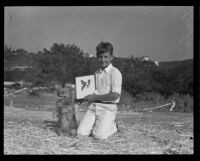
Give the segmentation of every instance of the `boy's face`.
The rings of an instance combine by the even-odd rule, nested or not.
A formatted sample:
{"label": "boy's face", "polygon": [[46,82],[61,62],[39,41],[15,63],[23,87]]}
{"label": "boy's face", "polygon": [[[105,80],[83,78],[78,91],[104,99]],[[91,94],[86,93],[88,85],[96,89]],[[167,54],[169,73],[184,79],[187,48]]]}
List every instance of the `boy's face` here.
{"label": "boy's face", "polygon": [[111,52],[106,52],[104,53],[103,53],[97,56],[97,58],[100,64],[100,67],[103,69],[107,67],[111,62],[113,58],[113,56],[109,53]]}

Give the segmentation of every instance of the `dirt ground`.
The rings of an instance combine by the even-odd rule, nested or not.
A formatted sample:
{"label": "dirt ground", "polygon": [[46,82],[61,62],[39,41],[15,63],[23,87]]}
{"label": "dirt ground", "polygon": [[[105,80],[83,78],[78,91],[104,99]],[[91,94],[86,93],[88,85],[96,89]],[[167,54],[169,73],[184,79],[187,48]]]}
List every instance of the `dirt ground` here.
{"label": "dirt ground", "polygon": [[[61,136],[57,136],[51,129],[49,125],[56,122],[56,118],[52,118],[52,111],[34,111],[18,108],[4,107],[4,154],[193,154],[193,113],[160,112],[127,112],[119,111],[116,120],[119,126],[119,131],[108,139],[103,141],[96,140],[91,137],[88,137],[83,140]],[[77,119],[79,123],[85,112],[86,111],[77,111]]]}

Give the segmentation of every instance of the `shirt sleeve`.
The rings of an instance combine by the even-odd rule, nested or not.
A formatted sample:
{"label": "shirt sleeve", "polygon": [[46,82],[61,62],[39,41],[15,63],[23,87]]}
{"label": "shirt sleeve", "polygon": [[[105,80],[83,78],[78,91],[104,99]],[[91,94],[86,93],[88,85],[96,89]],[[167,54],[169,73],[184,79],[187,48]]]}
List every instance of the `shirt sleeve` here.
{"label": "shirt sleeve", "polygon": [[111,74],[111,92],[115,93],[119,93],[117,94],[121,95],[122,81],[122,75],[120,71],[118,70],[113,70]]}

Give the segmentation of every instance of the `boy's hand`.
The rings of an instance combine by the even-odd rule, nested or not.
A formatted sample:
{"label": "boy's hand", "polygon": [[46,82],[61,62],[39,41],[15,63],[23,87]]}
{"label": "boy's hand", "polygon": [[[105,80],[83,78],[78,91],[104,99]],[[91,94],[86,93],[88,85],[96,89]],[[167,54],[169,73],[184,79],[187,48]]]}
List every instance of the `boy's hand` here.
{"label": "boy's hand", "polygon": [[86,101],[91,102],[95,101],[95,94],[91,94],[86,96],[85,95],[84,100],[88,100]]}

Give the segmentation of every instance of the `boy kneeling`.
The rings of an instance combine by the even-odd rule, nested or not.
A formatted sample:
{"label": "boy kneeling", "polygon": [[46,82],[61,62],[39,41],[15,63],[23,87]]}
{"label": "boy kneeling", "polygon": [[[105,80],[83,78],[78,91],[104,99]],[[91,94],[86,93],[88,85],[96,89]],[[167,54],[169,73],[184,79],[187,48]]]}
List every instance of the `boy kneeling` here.
{"label": "boy kneeling", "polygon": [[101,42],[96,48],[97,54],[97,58],[100,66],[99,70],[95,72],[96,84],[96,89],[95,93],[84,97],[84,100],[88,101],[89,103],[87,111],[80,123],[77,130],[77,135],[85,135],[87,136],[91,134],[96,138],[101,140],[106,139],[117,131],[117,127],[115,121],[116,116],[117,112],[117,107],[116,103],[118,103],[120,98],[121,93],[122,79],[122,74],[117,68],[113,66],[111,62],[113,59],[113,47],[111,43],[107,42]]}

